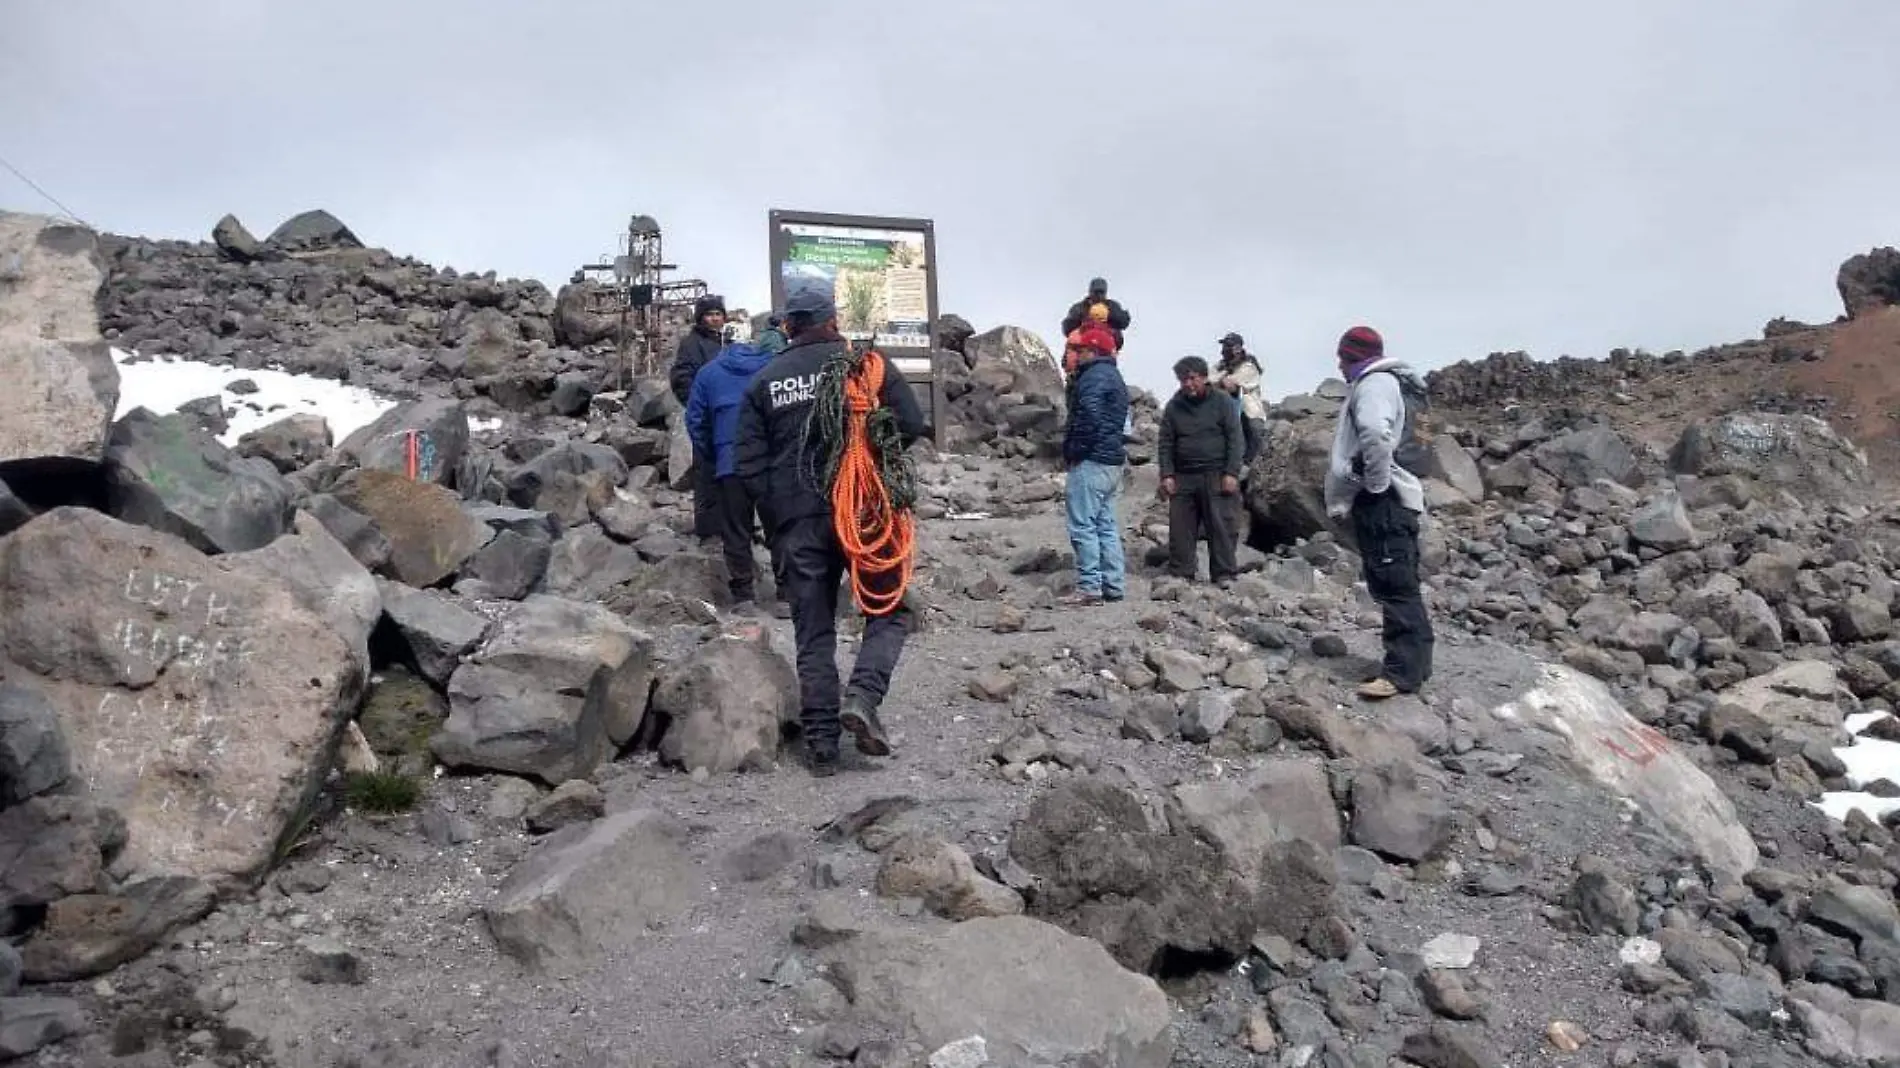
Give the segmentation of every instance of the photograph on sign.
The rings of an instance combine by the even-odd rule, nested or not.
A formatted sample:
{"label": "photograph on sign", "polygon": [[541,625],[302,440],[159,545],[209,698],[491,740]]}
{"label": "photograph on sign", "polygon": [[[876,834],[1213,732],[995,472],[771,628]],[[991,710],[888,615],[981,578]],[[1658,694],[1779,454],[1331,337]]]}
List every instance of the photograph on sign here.
{"label": "photograph on sign", "polygon": [[840,331],[853,340],[874,339],[875,345],[929,349],[931,345],[927,244],[925,231],[792,222],[782,224],[785,253],[779,267],[785,299],[813,290],[831,299],[838,310]]}

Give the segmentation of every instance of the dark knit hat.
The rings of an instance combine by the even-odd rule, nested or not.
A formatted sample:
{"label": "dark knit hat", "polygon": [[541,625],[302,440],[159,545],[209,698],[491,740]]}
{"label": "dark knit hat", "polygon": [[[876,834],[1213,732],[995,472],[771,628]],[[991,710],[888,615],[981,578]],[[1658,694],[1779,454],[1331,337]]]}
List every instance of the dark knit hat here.
{"label": "dark knit hat", "polygon": [[1105,295],[1108,289],[1108,285],[1105,279],[1098,277],[1090,280],[1088,293],[1091,295]]}
{"label": "dark knit hat", "polygon": [[1339,341],[1338,354],[1341,358],[1357,363],[1368,360],[1380,359],[1383,355],[1383,339],[1377,331],[1367,326],[1355,326],[1344,333]]}
{"label": "dark knit hat", "polygon": [[695,321],[701,320],[708,314],[715,311],[723,313],[727,310],[722,296],[709,294],[698,299],[694,305],[694,313]]}

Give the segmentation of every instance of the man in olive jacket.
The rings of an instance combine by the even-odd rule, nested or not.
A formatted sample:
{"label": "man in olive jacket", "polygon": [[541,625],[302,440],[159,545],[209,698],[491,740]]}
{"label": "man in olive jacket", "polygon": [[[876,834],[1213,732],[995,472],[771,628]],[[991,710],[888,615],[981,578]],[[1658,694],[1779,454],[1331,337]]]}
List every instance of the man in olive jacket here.
{"label": "man in olive jacket", "polygon": [[1229,529],[1233,499],[1238,495],[1243,451],[1243,438],[1238,407],[1226,393],[1210,389],[1208,363],[1192,355],[1177,362],[1173,370],[1181,387],[1162,412],[1157,458],[1162,498],[1169,501],[1169,572],[1175,576],[1193,581],[1198,572],[1198,543],[1205,538],[1209,547],[1209,578],[1218,585],[1227,585],[1237,573],[1235,541]]}

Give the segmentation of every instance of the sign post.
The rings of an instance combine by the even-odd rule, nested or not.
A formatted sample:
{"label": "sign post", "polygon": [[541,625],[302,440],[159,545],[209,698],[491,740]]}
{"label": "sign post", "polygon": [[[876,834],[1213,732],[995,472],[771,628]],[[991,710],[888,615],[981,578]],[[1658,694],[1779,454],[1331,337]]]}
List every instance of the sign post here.
{"label": "sign post", "polygon": [[907,379],[923,408],[933,441],[941,448],[947,428],[941,377],[934,360],[934,324],[938,315],[934,226],[931,220],[776,210],[770,211],[771,299],[774,308],[783,308],[789,296],[817,289],[838,308],[840,331],[851,341],[871,341]]}

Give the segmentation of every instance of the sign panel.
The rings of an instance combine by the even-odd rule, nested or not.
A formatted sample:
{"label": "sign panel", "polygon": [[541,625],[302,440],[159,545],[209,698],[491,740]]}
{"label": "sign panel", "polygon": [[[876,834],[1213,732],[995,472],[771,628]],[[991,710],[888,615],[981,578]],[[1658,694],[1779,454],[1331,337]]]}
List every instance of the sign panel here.
{"label": "sign panel", "polygon": [[933,435],[940,445],[945,428],[939,415],[941,390],[932,355],[934,344],[933,324],[938,314],[933,223],[929,220],[775,210],[770,213],[771,295],[774,308],[783,308],[790,296],[815,290],[830,299],[837,308],[840,329],[846,338],[858,342],[871,341],[906,376],[930,420]]}

